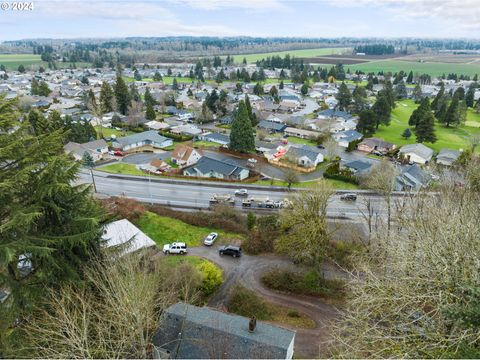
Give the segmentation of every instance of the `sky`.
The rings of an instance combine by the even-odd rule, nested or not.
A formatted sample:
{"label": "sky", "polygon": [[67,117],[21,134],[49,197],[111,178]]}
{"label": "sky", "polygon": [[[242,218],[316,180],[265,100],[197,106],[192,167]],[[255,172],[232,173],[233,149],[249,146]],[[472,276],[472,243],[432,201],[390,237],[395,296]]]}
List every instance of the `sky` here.
{"label": "sky", "polygon": [[[21,39],[48,38],[105,38],[133,36],[229,36],[290,37],[377,37],[480,38],[480,0],[251,0],[152,0],[148,1],[104,0],[32,0],[34,9],[29,11],[0,10],[0,41]],[[13,1],[0,0],[1,6],[4,2],[11,6]]]}

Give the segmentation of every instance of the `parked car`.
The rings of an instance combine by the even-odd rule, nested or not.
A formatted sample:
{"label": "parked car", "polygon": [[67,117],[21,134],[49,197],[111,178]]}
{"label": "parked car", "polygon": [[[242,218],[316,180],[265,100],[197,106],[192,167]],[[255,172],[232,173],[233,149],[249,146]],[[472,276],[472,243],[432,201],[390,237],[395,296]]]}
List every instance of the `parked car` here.
{"label": "parked car", "polygon": [[325,146],[320,144],[321,145],[317,145],[317,148],[320,149],[325,149]]}
{"label": "parked car", "polygon": [[241,255],[241,248],[236,246],[230,245],[226,246],[222,246],[219,250],[219,254],[220,256],[227,255],[233,256],[234,258],[242,256]]}
{"label": "parked car", "polygon": [[239,190],[235,190],[235,195],[238,196],[248,196],[248,190],[246,189],[237,189]]}
{"label": "parked car", "polygon": [[343,195],[339,198],[342,200],[347,201],[356,201],[357,199],[357,195],[353,193],[348,193]]}
{"label": "parked car", "polygon": [[254,158],[250,158],[246,161],[248,161],[248,163],[255,164],[257,163],[257,160]]}
{"label": "parked car", "polygon": [[168,255],[169,254],[178,254],[183,255],[187,253],[187,247],[185,243],[177,242],[173,242],[175,243],[164,245],[163,250],[164,254]]}
{"label": "parked car", "polygon": [[120,151],[118,151],[118,150],[114,152],[114,155],[117,156],[124,156],[125,154],[124,152]]}
{"label": "parked car", "polygon": [[204,245],[211,246],[215,242],[218,237],[218,233],[212,232],[204,239]]}

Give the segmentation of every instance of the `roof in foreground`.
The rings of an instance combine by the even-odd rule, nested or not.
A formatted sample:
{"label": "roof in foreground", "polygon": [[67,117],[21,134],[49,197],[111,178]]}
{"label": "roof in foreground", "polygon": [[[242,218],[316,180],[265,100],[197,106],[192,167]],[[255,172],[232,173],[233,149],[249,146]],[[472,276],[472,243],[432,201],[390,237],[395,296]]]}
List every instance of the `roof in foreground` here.
{"label": "roof in foreground", "polygon": [[138,250],[142,248],[147,248],[152,246],[156,246],[156,243],[127,219],[123,219],[121,220],[115,221],[105,225],[102,239],[106,241],[106,247],[109,248],[126,246],[122,253],[123,254],[130,253]]}

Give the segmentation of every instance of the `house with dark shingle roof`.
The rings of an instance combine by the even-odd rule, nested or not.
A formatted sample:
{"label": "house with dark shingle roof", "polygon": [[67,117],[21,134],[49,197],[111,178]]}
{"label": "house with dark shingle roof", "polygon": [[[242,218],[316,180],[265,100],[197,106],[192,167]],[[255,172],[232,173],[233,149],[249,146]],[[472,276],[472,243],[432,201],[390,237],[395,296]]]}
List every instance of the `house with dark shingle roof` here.
{"label": "house with dark shingle roof", "polygon": [[259,122],[258,127],[258,128],[263,129],[267,131],[272,133],[275,132],[283,132],[287,126],[287,125],[273,121],[263,120]]}
{"label": "house with dark shingle roof", "polygon": [[371,169],[372,165],[373,164],[367,161],[357,160],[353,160],[355,161],[351,161],[344,164],[343,167],[348,169],[352,171],[354,175],[362,175],[366,173]]}
{"label": "house with dark shingle roof", "polygon": [[205,133],[207,134],[202,134],[198,137],[200,140],[217,143],[221,145],[228,146],[230,143],[230,139],[228,135],[217,133]]}
{"label": "house with dark shingle roof", "polygon": [[408,144],[401,147],[399,151],[399,154],[405,157],[409,162],[423,164],[427,164],[432,158],[434,153],[433,150],[424,145],[420,143],[413,144]]}
{"label": "house with dark shingle roof", "polygon": [[401,173],[396,177],[395,182],[395,191],[418,191],[423,188],[427,186],[430,182],[431,176],[420,168],[417,164],[412,164],[414,165],[407,166],[403,168]]}
{"label": "house with dark shingle roof", "polygon": [[206,307],[199,307],[179,302],[171,306],[164,312],[160,326],[152,341],[156,350],[153,358],[164,358],[168,356],[172,358],[193,359],[204,359],[208,358],[221,359],[293,359],[295,332],[278,326],[258,321],[254,330],[250,332],[249,327],[250,319],[242,316],[222,312]]}
{"label": "house with dark shingle roof", "polygon": [[138,133],[127,136],[118,138],[112,142],[112,148],[124,151],[139,151],[145,148],[149,149],[154,148],[164,148],[173,145],[173,140],[158,134],[158,132],[153,130]]}
{"label": "house with dark shingle roof", "polygon": [[75,142],[71,142],[67,143],[64,147],[64,151],[69,154],[73,156],[75,160],[80,161],[82,160],[85,153],[87,153],[92,157],[93,161],[97,161],[103,158],[103,157],[108,151],[108,145],[105,140],[101,139],[100,140],[96,140],[89,142],[81,144]]}
{"label": "house with dark shingle roof", "polygon": [[452,166],[459,157],[461,153],[460,151],[444,148],[442,148],[436,158],[437,165],[438,164],[440,164],[446,166]]}
{"label": "house with dark shingle roof", "polygon": [[360,140],[363,138],[363,134],[360,133],[355,130],[346,130],[333,134],[332,136],[337,143],[341,146],[347,148],[351,142],[355,141]]}
{"label": "house with dark shingle roof", "polygon": [[217,160],[203,155],[196,164],[187,168],[183,172],[184,176],[200,177],[213,178],[231,180],[243,180],[249,177],[249,170],[240,166],[233,160]]}

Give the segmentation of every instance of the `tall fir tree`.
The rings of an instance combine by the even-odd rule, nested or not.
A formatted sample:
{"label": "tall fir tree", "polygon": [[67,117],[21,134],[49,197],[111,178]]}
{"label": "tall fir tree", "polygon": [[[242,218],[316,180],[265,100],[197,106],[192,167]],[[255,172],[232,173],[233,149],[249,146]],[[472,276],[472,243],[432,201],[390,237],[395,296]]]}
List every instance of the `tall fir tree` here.
{"label": "tall fir tree", "polygon": [[255,150],[255,138],[252,125],[250,120],[248,116],[247,108],[244,101],[241,100],[233,121],[230,136],[230,149],[241,152],[249,152]]}
{"label": "tall fir tree", "polygon": [[443,124],[448,127],[451,125],[458,125],[460,122],[460,105],[459,94],[455,95],[454,95],[446,113],[443,119],[441,119]]}
{"label": "tall fir tree", "polygon": [[375,117],[376,119],[376,127],[378,130],[378,128],[380,124],[388,126],[390,123],[391,106],[385,94],[383,93],[378,93],[376,101],[372,107],[372,109],[376,115]]}
{"label": "tall fir tree", "polygon": [[468,90],[465,96],[465,102],[467,107],[473,108],[474,104],[475,90],[475,86],[473,86],[471,85]]}
{"label": "tall fir tree", "polygon": [[428,142],[435,143],[437,139],[435,133],[435,119],[433,113],[429,110],[422,113],[417,125],[416,132],[415,130],[416,135],[416,139],[418,143]]}
{"label": "tall fir tree", "polygon": [[350,91],[347,86],[344,82],[342,82],[337,93],[336,98],[338,102],[338,108],[343,111],[346,111],[351,103],[352,97]]}
{"label": "tall fir tree", "polygon": [[256,114],[254,113],[253,112],[252,108],[248,94],[246,94],[245,97],[245,104],[247,109],[247,113],[253,127],[257,126],[258,122]]}
{"label": "tall fir tree", "polygon": [[434,112],[435,112],[439,110],[441,106],[440,102],[443,97],[444,97],[445,93],[445,87],[443,82],[441,82],[441,87],[431,104],[431,106]]}
{"label": "tall fir tree", "polygon": [[123,76],[117,76],[115,85],[114,86],[114,91],[117,105],[117,109],[121,114],[126,115],[131,101],[130,96],[129,90],[122,77]]}
{"label": "tall fir tree", "polygon": [[375,112],[369,109],[360,112],[358,122],[356,127],[357,131],[368,137],[374,134],[376,130],[376,125],[377,123],[376,116]]}
{"label": "tall fir tree", "polygon": [[101,230],[99,220],[99,210],[91,198],[89,188],[84,185],[75,185],[79,165],[73,162],[63,151],[64,135],[62,130],[52,131],[39,135],[32,133],[30,122],[20,121],[16,101],[0,98],[0,189],[0,219],[0,287],[10,290],[10,295],[0,306],[0,339],[3,356],[12,357],[16,348],[10,348],[11,342],[15,338],[16,328],[15,323],[22,322],[30,317],[34,308],[44,300],[46,289],[50,288],[57,289],[66,283],[80,282],[82,278],[82,266],[99,254]]}
{"label": "tall fir tree", "polygon": [[111,87],[107,82],[103,82],[101,87],[100,94],[99,103],[100,101],[101,112],[106,113],[114,111],[114,101],[115,95]]}

